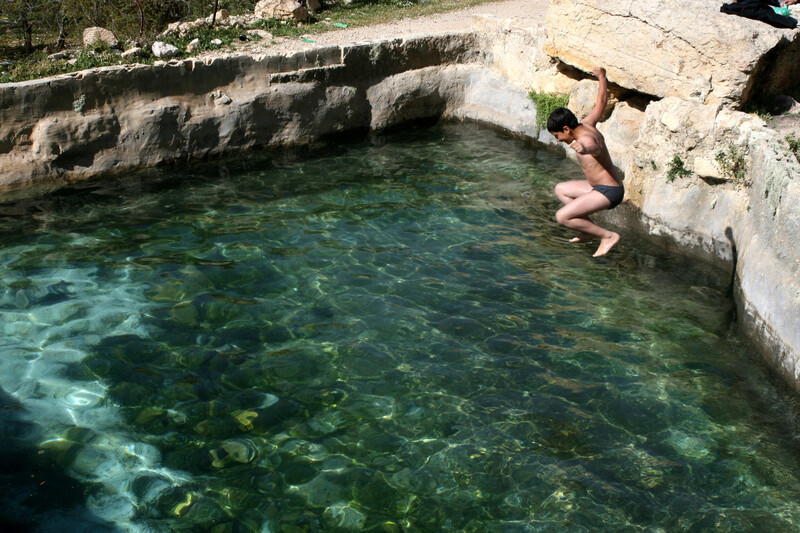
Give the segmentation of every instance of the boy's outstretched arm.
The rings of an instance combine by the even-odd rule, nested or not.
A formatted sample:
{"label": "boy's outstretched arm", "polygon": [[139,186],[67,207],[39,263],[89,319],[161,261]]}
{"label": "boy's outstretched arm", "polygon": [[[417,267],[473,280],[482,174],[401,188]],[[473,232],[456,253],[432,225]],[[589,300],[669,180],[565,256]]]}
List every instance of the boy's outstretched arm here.
{"label": "boy's outstretched arm", "polygon": [[594,127],[598,122],[606,106],[608,98],[607,93],[607,81],[605,68],[599,67],[595,67],[593,72],[597,78],[599,83],[596,104],[589,114],[580,122]]}

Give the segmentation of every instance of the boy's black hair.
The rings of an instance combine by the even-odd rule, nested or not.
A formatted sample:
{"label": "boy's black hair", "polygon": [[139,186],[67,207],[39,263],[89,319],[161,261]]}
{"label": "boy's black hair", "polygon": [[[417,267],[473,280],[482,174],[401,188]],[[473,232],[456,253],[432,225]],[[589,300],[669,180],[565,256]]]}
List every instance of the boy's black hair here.
{"label": "boy's black hair", "polygon": [[579,126],[579,122],[576,116],[568,109],[563,107],[559,107],[550,114],[547,124],[547,130],[550,132],[563,132],[564,125],[574,129]]}

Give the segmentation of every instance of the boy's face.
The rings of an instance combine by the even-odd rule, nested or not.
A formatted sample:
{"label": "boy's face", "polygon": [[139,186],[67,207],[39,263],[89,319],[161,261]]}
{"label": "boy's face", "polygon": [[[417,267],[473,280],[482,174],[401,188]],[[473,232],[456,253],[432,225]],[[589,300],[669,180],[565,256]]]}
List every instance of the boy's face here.
{"label": "boy's face", "polygon": [[573,135],[573,131],[569,126],[564,126],[563,130],[559,132],[550,132],[555,137],[558,142],[570,143],[575,140]]}

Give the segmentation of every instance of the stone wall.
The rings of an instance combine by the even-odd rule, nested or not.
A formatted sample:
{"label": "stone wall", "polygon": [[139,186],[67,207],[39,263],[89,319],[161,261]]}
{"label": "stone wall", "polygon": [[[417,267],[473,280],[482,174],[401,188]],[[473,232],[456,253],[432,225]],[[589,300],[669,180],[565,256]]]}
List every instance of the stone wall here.
{"label": "stone wall", "polygon": [[533,122],[526,114],[536,113],[522,92],[482,69],[475,34],[467,33],[322,48],[283,57],[224,57],[205,62],[191,59],[152,66],[102,68],[44,80],[0,85],[0,186],[7,187],[78,179],[170,161],[201,157],[265,146],[299,143],[347,130],[383,128],[409,120],[446,114],[490,120],[486,106],[505,105],[506,124],[499,115],[500,125],[519,132]]}

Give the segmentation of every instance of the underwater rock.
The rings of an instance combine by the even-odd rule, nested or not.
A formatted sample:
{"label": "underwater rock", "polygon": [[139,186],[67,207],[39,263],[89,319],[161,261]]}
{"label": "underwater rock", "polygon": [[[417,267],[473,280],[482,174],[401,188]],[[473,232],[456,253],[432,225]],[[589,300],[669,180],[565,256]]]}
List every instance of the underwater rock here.
{"label": "underwater rock", "polygon": [[246,464],[252,462],[257,456],[257,450],[251,441],[244,439],[230,439],[232,440],[223,441],[220,447],[210,451],[211,463],[214,468],[221,468],[233,464]]}
{"label": "underwater rock", "polygon": [[361,531],[366,523],[366,516],[361,512],[356,509],[350,504],[343,503],[339,503],[327,507],[323,513],[323,519],[328,526],[346,531]]}

